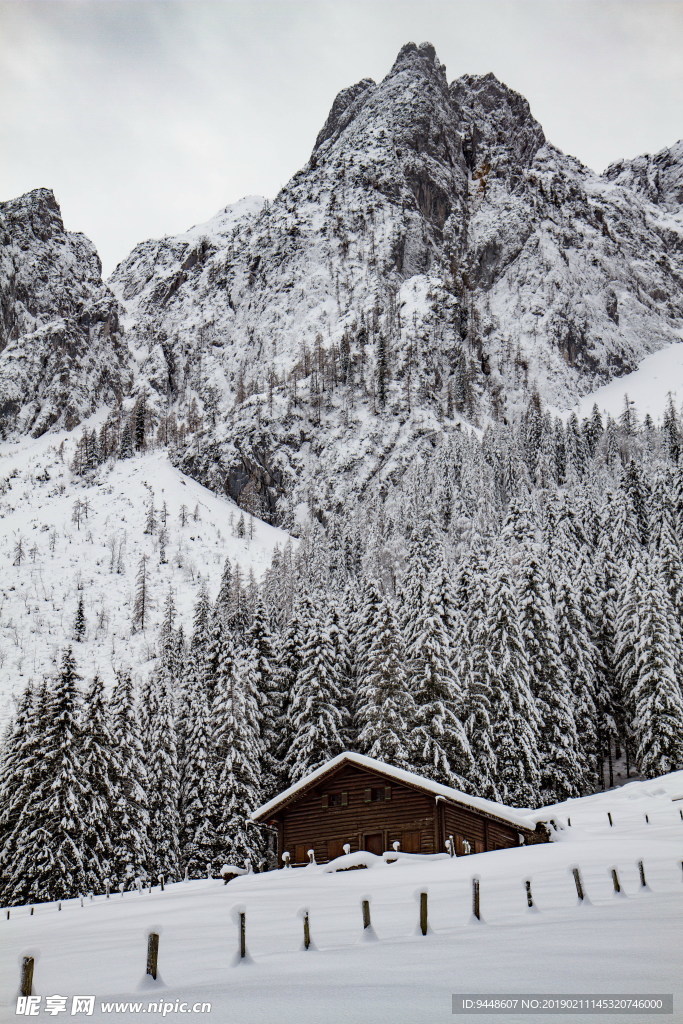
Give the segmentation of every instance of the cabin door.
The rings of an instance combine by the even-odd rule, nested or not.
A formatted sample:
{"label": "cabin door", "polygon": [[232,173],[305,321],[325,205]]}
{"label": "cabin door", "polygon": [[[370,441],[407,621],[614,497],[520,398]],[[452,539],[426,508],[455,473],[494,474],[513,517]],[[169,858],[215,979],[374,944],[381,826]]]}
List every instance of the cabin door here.
{"label": "cabin door", "polygon": [[364,839],[363,848],[367,851],[377,855],[381,856],[384,851],[384,840],[383,833],[365,834]]}

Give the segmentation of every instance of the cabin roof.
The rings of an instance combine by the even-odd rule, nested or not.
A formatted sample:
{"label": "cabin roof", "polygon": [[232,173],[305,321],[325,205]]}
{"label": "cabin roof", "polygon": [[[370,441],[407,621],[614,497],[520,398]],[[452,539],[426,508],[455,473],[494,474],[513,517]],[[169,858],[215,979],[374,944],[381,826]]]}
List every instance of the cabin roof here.
{"label": "cabin roof", "polygon": [[499,803],[467,794],[459,790],[433,781],[404,769],[398,768],[367,756],[350,751],[345,751],[328,761],[252,812],[250,818],[254,821],[262,821],[293,802],[307,790],[334,773],[343,765],[348,764],[373,772],[395,781],[451,802],[460,804],[533,832],[538,819],[530,811],[515,809]]}

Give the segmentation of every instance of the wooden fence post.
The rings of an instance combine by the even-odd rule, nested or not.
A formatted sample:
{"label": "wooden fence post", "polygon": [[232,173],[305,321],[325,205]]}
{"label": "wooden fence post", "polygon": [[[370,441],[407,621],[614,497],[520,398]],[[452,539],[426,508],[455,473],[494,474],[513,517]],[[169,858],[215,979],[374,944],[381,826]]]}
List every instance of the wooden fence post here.
{"label": "wooden fence post", "polygon": [[525,884],[527,903],[528,907],[531,908],[535,905],[534,904],[531,888],[531,884],[530,880],[526,880],[524,884]]}
{"label": "wooden fence post", "polygon": [[34,964],[34,958],[29,956],[24,956],[22,962],[21,974],[20,993],[21,996],[27,997],[32,995]]}
{"label": "wooden fence post", "polygon": [[641,887],[646,887],[647,885],[643,862],[641,859],[638,863]]}
{"label": "wooden fence post", "polygon": [[30,916],[34,916],[34,906],[31,906],[30,909]]}
{"label": "wooden fence post", "polygon": [[58,907],[57,908],[60,913],[62,909],[62,904],[60,900],[58,903]]}
{"label": "wooden fence post", "polygon": [[307,909],[304,913],[303,918],[304,944],[304,947],[307,951],[309,948],[311,943],[310,934],[310,928],[309,913]]}
{"label": "wooden fence post", "polygon": [[645,821],[648,825],[649,823],[649,816],[646,812],[645,814]]}
{"label": "wooden fence post", "polygon": [[572,871],[574,878],[578,899],[582,902],[585,898],[585,894],[581,878],[580,871],[578,867],[574,867]]}
{"label": "wooden fence post", "polygon": [[160,891],[164,892],[164,875],[160,874],[158,877],[160,885]]}
{"label": "wooden fence post", "polygon": [[480,909],[480,882],[479,878],[472,878],[472,901],[473,915],[477,920],[481,920]]}
{"label": "wooden fence post", "polygon": [[613,827],[613,821],[612,817],[611,812],[608,811],[607,814],[610,826],[611,827]]}
{"label": "wooden fence post", "polygon": [[6,912],[6,919],[9,920],[10,920],[10,912],[9,908]]}
{"label": "wooden fence post", "polygon": [[420,892],[420,928],[423,936],[427,934],[428,926],[428,896],[427,892]]}
{"label": "wooden fence post", "polygon": [[240,958],[243,959],[246,957],[246,913],[241,911],[239,915],[240,935]]}
{"label": "wooden fence post", "polygon": [[365,930],[371,926],[370,905],[369,900],[363,900],[362,903],[363,927]]}
{"label": "wooden fence post", "polygon": [[106,880],[105,878],[105,885],[106,899],[110,899],[110,881],[108,877]]}
{"label": "wooden fence post", "polygon": [[146,973],[156,980],[157,979],[159,940],[159,934],[153,932],[148,935],[147,962]]}
{"label": "wooden fence post", "polygon": [[612,878],[614,890],[615,893],[621,893],[621,886],[620,882],[616,868],[612,868],[611,871]]}

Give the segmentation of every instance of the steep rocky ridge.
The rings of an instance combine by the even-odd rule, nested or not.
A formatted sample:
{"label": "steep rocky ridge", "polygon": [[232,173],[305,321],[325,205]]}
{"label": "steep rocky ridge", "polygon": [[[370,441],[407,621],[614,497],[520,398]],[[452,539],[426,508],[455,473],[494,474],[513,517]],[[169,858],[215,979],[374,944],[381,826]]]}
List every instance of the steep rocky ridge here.
{"label": "steep rocky ridge", "polygon": [[[4,381],[5,405],[26,429],[43,429],[56,414],[75,420],[92,401],[109,401],[127,388],[126,367],[132,366],[131,392],[147,391],[149,411],[158,417],[198,410],[194,428],[173,452],[176,462],[205,482],[275,519],[304,501],[322,508],[364,488],[369,480],[396,478],[442,431],[516,415],[534,390],[555,406],[567,406],[599,384],[633,369],[645,355],[679,339],[683,321],[683,229],[680,215],[683,145],[615,165],[601,177],[549,144],[525,100],[491,75],[465,75],[450,84],[432,45],[408,43],[382,82],[365,79],[338,94],[306,164],[271,202],[250,196],[186,233],[139,244],[102,289],[96,258],[85,240],[30,242],[52,247],[50,263],[56,278],[26,280],[36,294],[29,302],[7,287],[2,316],[7,326],[24,317],[40,334],[42,352],[67,364],[63,344],[47,345],[48,331],[64,331],[74,352],[72,382],[79,400],[50,398],[46,407],[25,406],[27,393],[44,389],[42,362],[31,364],[24,344],[20,396]],[[90,352],[105,378],[95,384],[79,360]],[[71,296],[66,327],[53,319],[65,293]],[[119,347],[119,325],[124,328],[129,357]],[[31,256],[21,266],[38,266]]]}
{"label": "steep rocky ridge", "polygon": [[128,353],[120,334],[117,302],[102,281],[100,260],[91,242],[81,234],[66,233],[54,194],[49,189],[37,189],[19,198],[0,204],[0,437],[16,430],[37,435],[54,426],[72,427],[101,404],[115,402],[130,385],[127,372]]}

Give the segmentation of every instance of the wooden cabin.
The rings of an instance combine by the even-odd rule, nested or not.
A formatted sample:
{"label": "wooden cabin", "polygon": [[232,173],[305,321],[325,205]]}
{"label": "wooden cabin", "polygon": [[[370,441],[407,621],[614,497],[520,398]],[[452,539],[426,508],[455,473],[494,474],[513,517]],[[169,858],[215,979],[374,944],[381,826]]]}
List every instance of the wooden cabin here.
{"label": "wooden cabin", "polygon": [[309,863],[308,851],[312,849],[317,863],[325,863],[343,854],[346,843],[353,852],[364,850],[380,855],[398,842],[403,853],[431,854],[445,851],[452,835],[456,856],[549,841],[546,829],[521,812],[494,802],[475,797],[366,756],[345,751],[317,769],[255,811],[250,820],[276,828],[278,839],[278,864],[287,851],[293,866]]}

